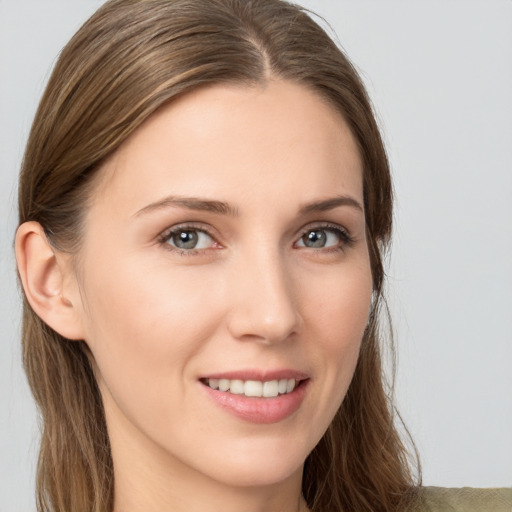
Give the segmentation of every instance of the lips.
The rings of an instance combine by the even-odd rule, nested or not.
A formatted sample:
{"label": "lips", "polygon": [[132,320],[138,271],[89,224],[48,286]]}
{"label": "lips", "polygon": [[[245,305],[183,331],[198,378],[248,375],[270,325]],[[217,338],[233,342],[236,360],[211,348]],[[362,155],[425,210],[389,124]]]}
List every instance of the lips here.
{"label": "lips", "polygon": [[240,419],[254,423],[273,423],[281,421],[289,417],[298,410],[304,398],[309,380],[305,374],[291,370],[271,372],[261,372],[249,371],[219,374],[201,378],[202,388],[207,394],[223,411],[232,414]]}

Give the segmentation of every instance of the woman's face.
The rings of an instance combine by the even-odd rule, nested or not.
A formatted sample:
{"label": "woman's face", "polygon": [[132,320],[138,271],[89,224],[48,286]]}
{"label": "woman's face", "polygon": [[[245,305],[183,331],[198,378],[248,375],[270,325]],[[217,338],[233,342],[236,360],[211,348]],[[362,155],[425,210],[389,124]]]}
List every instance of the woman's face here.
{"label": "woman's face", "polygon": [[372,283],[363,213],[362,165],[355,141],[341,116],[315,94],[298,84],[277,80],[260,87],[217,85],[188,94],[156,113],[135,132],[101,169],[94,198],[86,218],[84,247],[80,258],[81,318],[85,339],[93,354],[98,382],[103,396],[116,471],[153,471],[157,468],[176,478],[186,475],[237,486],[272,484],[300,476],[303,462],[324,433],[344,397],[353,374],[370,306]]}

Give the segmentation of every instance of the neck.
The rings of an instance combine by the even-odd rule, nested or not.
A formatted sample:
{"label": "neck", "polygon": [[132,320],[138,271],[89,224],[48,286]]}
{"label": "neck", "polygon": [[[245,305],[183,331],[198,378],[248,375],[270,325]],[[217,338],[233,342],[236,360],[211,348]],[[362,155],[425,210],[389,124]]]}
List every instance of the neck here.
{"label": "neck", "polygon": [[302,470],[282,482],[260,486],[235,487],[221,481],[212,479],[174,461],[172,466],[161,467],[153,462],[149,464],[139,458],[126,465],[114,460],[115,474],[115,499],[114,512],[166,512],[170,510],[174,512],[253,512],[305,512],[307,508],[301,495],[301,482]]}
{"label": "neck", "polygon": [[222,465],[219,464],[219,477],[201,473],[183,462],[169,455],[146,439],[141,439],[140,433],[114,432],[110,431],[112,455],[114,464],[114,512],[195,512],[284,512],[307,512],[307,507],[301,495],[302,466],[287,478],[276,483],[234,486],[222,479]]}
{"label": "neck", "polygon": [[209,484],[197,479],[191,480],[176,479],[170,480],[151,479],[150,484],[147,480],[119,479],[120,475],[116,474],[115,497],[114,512],[166,512],[170,510],[174,512],[238,512],[242,511],[247,512],[306,512],[307,508],[299,492],[294,492],[281,486],[271,486],[252,488],[231,488],[227,486]]}

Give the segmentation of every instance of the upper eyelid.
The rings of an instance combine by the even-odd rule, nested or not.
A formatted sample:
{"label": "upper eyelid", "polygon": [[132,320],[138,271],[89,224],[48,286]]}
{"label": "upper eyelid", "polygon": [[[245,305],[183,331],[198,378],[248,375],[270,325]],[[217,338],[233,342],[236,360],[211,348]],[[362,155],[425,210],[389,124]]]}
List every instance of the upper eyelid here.
{"label": "upper eyelid", "polygon": [[348,229],[341,225],[335,222],[325,221],[319,221],[317,222],[312,222],[307,224],[302,228],[300,229],[303,231],[307,231],[315,229],[315,228],[320,229],[338,229],[342,231],[348,232]]}
{"label": "upper eyelid", "polygon": [[159,238],[167,237],[175,232],[182,231],[198,231],[206,234],[212,237],[212,238],[216,238],[216,236],[213,229],[209,227],[205,227],[204,225],[198,225],[194,222],[186,222],[175,225],[171,226],[165,229],[159,234]]}
{"label": "upper eyelid", "polygon": [[323,229],[328,230],[339,231],[347,237],[351,239],[353,238],[349,229],[342,225],[336,223],[330,222],[319,222],[315,223],[311,223],[301,228],[299,238],[308,232],[317,229]]}
{"label": "upper eyelid", "polygon": [[[216,237],[215,229],[210,226],[206,226],[200,222],[191,221],[189,222],[180,223],[166,228],[161,232],[159,236],[166,236],[174,232],[182,230],[184,231],[189,230],[196,230],[207,234],[212,237]],[[316,229],[334,229],[339,230],[350,236],[350,231],[344,226],[337,223],[326,221],[319,221],[317,222],[310,222],[296,231],[299,237],[311,230]]]}

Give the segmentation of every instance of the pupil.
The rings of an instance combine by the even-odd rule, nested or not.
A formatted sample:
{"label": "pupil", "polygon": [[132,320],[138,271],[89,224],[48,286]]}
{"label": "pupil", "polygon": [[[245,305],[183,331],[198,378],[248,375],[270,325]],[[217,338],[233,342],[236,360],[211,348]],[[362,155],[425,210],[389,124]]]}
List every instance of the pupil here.
{"label": "pupil", "polygon": [[173,241],[176,247],[183,249],[193,249],[197,245],[198,239],[198,234],[193,231],[182,231],[173,237]]}
{"label": "pupil", "polygon": [[311,247],[315,248],[324,247],[326,242],[326,235],[325,231],[312,231],[305,235],[303,239],[304,243],[307,247]]}

